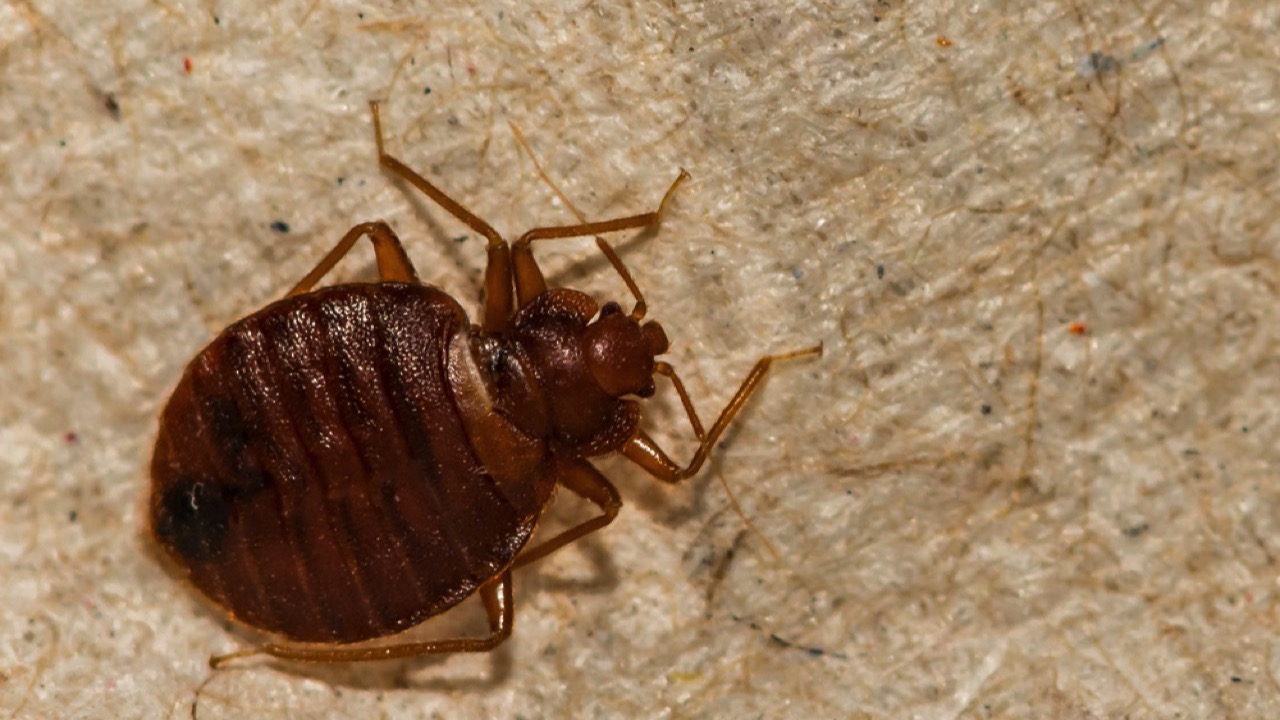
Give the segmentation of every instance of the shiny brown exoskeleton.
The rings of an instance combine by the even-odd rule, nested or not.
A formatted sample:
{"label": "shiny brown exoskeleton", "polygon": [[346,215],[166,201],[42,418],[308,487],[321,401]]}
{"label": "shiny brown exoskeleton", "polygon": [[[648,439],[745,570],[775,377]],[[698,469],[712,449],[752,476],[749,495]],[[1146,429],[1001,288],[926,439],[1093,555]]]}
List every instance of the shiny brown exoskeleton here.
{"label": "shiny brown exoskeleton", "polygon": [[[211,662],[261,653],[302,661],[353,661],[491,649],[510,635],[513,621],[511,571],[611,523],[622,503],[615,487],[585,459],[617,451],[660,480],[674,482],[692,476],[775,360],[820,352],[820,348],[761,358],[710,430],[705,433],[672,366],[654,359],[669,348],[660,324],[644,321],[644,299],[619,258],[603,239],[596,242],[638,299],[632,313],[570,289],[548,289],[530,250],[534,240],[585,236],[657,224],[667,200],[687,174],[682,171],[655,212],[606,221],[530,230],[511,246],[485,223],[384,150],[377,103],[371,103],[380,164],[415,186],[488,240],[483,322],[473,326],[453,297],[420,282],[396,235],[383,221],[357,225],[284,298],[229,326],[191,361],[162,414],[151,469],[150,530],[165,553],[196,588],[235,619],[280,640]],[[655,373],[672,379],[700,444],[688,466],[677,465],[639,426],[638,398],[653,395]],[[478,590],[492,631],[486,638],[393,642],[371,646],[367,641],[395,635],[451,607]],[[524,550],[558,485],[598,505],[603,514]],[[312,288],[365,234],[375,247],[380,281]]]}

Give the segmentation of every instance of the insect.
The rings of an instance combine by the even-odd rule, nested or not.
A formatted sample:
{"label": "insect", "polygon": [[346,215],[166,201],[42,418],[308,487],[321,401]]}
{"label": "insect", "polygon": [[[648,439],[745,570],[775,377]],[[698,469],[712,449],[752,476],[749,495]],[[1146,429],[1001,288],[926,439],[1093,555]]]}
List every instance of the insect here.
{"label": "insect", "polygon": [[[513,626],[512,571],[610,524],[622,506],[619,492],[587,459],[616,451],[664,483],[692,477],[776,360],[820,354],[822,346],[760,358],[710,429],[705,431],[673,366],[655,358],[669,349],[661,324],[644,320],[646,304],[634,280],[608,242],[595,240],[637,301],[630,312],[571,289],[549,289],[531,251],[535,242],[656,226],[673,192],[689,175],[682,169],[655,211],[611,220],[533,229],[509,245],[493,228],[384,149],[378,103],[370,104],[380,166],[411,184],[488,241],[482,319],[473,325],[453,297],[420,280],[391,227],[380,221],[357,224],[285,297],[228,326],[190,362],[162,412],[152,462],[148,515],[150,532],[168,560],[205,597],[237,621],[272,638],[262,645],[209,660],[213,666],[258,653],[297,661],[346,662],[493,649],[509,637]],[[700,444],[687,465],[677,464],[640,426],[639,400],[654,395],[656,374],[671,380]],[[479,594],[488,618],[489,636],[421,641],[393,637],[473,595]],[[529,548],[525,548],[558,486],[598,506],[600,514]],[[362,236],[372,240],[379,281],[315,287]]]}

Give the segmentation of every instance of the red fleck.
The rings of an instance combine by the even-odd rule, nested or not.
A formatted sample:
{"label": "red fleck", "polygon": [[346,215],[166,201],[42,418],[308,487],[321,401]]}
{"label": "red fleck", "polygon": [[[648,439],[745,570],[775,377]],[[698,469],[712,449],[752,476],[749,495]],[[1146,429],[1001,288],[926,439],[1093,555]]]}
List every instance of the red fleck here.
{"label": "red fleck", "polygon": [[938,35],[936,41],[939,46],[945,48],[951,47],[953,43],[950,39],[944,36]]}
{"label": "red fleck", "polygon": [[184,71],[188,74],[192,73],[193,66],[193,62],[191,57],[188,56],[183,58],[183,63]]}
{"label": "red fleck", "polygon": [[1070,333],[1079,336],[1086,334],[1088,328],[1085,322],[1077,321],[1069,324],[1068,329]]}
{"label": "red fleck", "polygon": [[474,62],[468,61],[466,68],[468,73],[474,75],[477,70],[476,66]]}
{"label": "red fleck", "polygon": [[64,441],[68,443],[74,443],[78,441],[78,434],[74,431],[67,431],[64,435]]}

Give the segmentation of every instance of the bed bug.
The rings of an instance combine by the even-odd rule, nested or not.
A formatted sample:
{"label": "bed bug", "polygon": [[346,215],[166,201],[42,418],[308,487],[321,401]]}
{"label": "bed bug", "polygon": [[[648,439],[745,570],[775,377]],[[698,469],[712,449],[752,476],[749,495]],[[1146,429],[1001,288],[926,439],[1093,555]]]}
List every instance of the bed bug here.
{"label": "bed bug", "polygon": [[[179,575],[234,620],[272,639],[264,644],[210,660],[212,665],[259,653],[296,661],[345,662],[494,649],[510,635],[513,626],[512,571],[610,524],[622,506],[619,492],[587,459],[618,452],[654,477],[671,484],[692,476],[776,360],[821,353],[821,347],[760,358],[710,429],[705,431],[673,366],[655,358],[669,349],[661,324],[647,320],[643,295],[613,249],[598,234],[656,226],[673,192],[689,175],[682,169],[655,211],[611,220],[533,229],[509,245],[492,227],[385,150],[377,102],[370,104],[380,166],[414,186],[488,241],[482,319],[474,325],[451,295],[420,281],[395,232],[382,220],[356,225],[285,297],[228,326],[190,362],[162,412],[152,462],[148,516],[151,535]],[[596,242],[637,300],[631,312],[571,289],[549,289],[531,251],[535,241],[596,235]],[[653,396],[657,374],[672,382],[699,443],[688,465],[677,464],[640,426],[639,399]],[[479,594],[488,618],[489,636],[422,641],[393,637],[473,595]],[[600,514],[526,549],[557,486],[598,506]],[[379,280],[316,288],[317,284],[363,236],[374,245]]]}

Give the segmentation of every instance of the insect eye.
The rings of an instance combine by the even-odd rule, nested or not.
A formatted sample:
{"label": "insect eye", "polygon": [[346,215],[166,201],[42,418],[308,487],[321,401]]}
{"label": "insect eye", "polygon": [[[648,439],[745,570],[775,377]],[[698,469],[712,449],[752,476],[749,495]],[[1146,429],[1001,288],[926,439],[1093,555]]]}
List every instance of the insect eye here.
{"label": "insect eye", "polygon": [[601,309],[600,314],[601,319],[612,315],[621,314],[623,311],[621,306],[616,302],[607,302]]}

